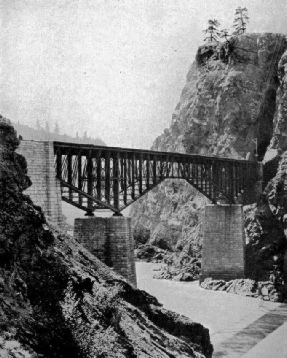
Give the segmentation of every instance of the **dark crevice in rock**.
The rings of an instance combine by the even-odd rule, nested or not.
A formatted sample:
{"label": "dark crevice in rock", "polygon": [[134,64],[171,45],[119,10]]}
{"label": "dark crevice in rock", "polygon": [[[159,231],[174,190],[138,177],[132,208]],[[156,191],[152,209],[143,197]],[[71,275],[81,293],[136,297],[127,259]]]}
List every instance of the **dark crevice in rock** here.
{"label": "dark crevice in rock", "polygon": [[258,143],[258,161],[262,161],[272,138],[273,134],[273,119],[275,114],[276,108],[276,92],[279,86],[279,82],[274,79],[273,85],[269,87],[266,94],[265,101],[262,103],[260,112],[259,113],[259,123],[256,135]]}

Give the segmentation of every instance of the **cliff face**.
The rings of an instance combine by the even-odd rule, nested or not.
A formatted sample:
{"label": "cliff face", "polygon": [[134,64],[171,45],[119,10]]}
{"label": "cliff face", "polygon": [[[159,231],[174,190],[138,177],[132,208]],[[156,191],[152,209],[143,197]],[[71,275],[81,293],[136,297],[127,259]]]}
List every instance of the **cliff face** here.
{"label": "cliff face", "polygon": [[33,205],[30,199],[21,192],[31,184],[26,174],[26,160],[15,152],[18,142],[15,133],[8,120],[0,117],[0,304],[0,357],[65,357],[69,358],[78,357],[211,357],[212,351],[208,330],[202,326],[174,313],[164,310],[154,297],[131,286],[110,270],[74,240],[46,221],[40,208]]}
{"label": "cliff face", "polygon": [[[178,104],[173,114],[170,127],[159,137],[155,140],[152,149],[156,150],[211,155],[244,159],[247,155],[252,159],[256,153],[256,139],[259,160],[265,159],[269,174],[265,177],[265,185],[275,176],[280,156],[287,148],[287,93],[286,73],[287,67],[287,43],[285,35],[269,34],[245,34],[233,39],[230,44],[219,46],[212,44],[199,48],[195,62],[191,66]],[[151,241],[156,242],[159,237],[169,237],[171,229],[176,225],[177,231],[173,238],[173,249],[177,249],[180,242],[184,242],[184,251],[193,251],[192,248],[200,246],[201,233],[202,210],[207,200],[198,193],[189,195],[193,190],[180,183],[176,184],[168,180],[133,206],[132,211],[133,223],[135,227],[147,227],[151,229]],[[284,236],[281,225],[271,212],[268,197],[262,199],[266,220],[260,224],[265,229],[260,229],[269,240]],[[248,232],[252,236],[250,228],[256,226],[250,218],[249,210]],[[170,197],[173,185],[178,185],[178,192]],[[265,223],[270,219],[274,225],[270,236],[271,228]],[[158,216],[165,225],[159,223]],[[268,163],[273,158],[273,164]]]}
{"label": "cliff face", "polygon": [[232,45],[225,52],[229,54],[221,58],[220,50],[214,48],[209,58],[200,59],[204,51],[200,47],[196,62],[192,64],[187,76],[187,81],[181,95],[180,101],[173,114],[170,128],[165,130],[163,134],[155,140],[152,148],[158,150],[179,151],[184,153],[218,155],[222,157],[245,158],[246,154],[254,151],[255,145],[252,140],[257,138],[259,157],[262,158],[272,136],[276,94],[279,84],[277,69],[278,63],[287,45],[285,36],[272,34],[247,34],[240,36],[234,40]]}
{"label": "cliff face", "polygon": [[287,51],[285,51],[279,61],[278,66],[278,76],[280,85],[277,90],[276,97],[276,110],[274,115],[273,124],[273,133],[271,142],[268,148],[268,154],[275,156],[279,154],[283,151],[287,150],[287,102]]}

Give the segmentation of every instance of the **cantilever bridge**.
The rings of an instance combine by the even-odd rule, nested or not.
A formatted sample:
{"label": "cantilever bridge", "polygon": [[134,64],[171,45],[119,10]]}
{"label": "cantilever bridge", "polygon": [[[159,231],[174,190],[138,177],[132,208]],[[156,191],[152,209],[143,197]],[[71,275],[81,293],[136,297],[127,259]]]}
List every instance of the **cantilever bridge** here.
{"label": "cantilever bridge", "polygon": [[125,208],[166,179],[184,179],[215,204],[221,197],[231,204],[236,203],[236,199],[245,191],[249,185],[258,181],[259,163],[252,161],[184,154],[99,146],[59,142],[54,142],[55,165],[57,176],[61,184],[63,200],[87,212],[91,216],[93,211],[99,209],[109,209],[118,214]]}

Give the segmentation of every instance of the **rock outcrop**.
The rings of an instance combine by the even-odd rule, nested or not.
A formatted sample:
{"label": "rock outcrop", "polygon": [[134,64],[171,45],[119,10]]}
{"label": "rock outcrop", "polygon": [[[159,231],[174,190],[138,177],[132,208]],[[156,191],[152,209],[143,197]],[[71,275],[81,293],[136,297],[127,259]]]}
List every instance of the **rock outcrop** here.
{"label": "rock outcrop", "polygon": [[206,279],[201,285],[201,287],[211,290],[220,291],[226,291],[226,292],[240,295],[245,296],[259,298],[265,301],[282,302],[283,296],[281,292],[279,292],[275,284],[269,281],[263,282],[258,282],[254,280],[248,279],[240,279],[232,280],[227,282],[222,280],[210,280]]}
{"label": "rock outcrop", "polygon": [[159,279],[170,279],[176,281],[185,281],[185,282],[197,280],[199,279],[201,268],[201,263],[200,259],[194,258],[183,252],[178,253],[169,254],[169,256],[164,257],[162,261],[163,261],[164,265],[162,265],[158,273],[154,274],[154,278]]}
{"label": "rock outcrop", "polygon": [[[154,142],[152,149],[156,150],[209,155],[242,159],[253,159],[257,153],[260,161],[264,159],[264,183],[265,193],[257,204],[246,209],[246,228],[249,260],[256,255],[256,265],[248,264],[248,275],[255,279],[267,280],[273,266],[279,262],[282,268],[282,253],[286,244],[284,216],[287,211],[284,193],[284,184],[285,169],[275,178],[279,162],[282,169],[284,153],[287,149],[287,43],[285,35],[269,33],[265,34],[243,34],[233,39],[230,46],[226,44],[199,48],[195,63],[191,65],[179,102],[174,111],[171,124]],[[207,200],[181,182],[166,181],[133,206],[132,215],[134,226],[150,228],[150,242],[161,241],[161,246],[167,245],[174,250],[180,249],[190,253],[195,252],[195,257],[200,255],[202,211]],[[170,196],[173,186],[177,187],[178,196]],[[174,221],[177,225],[174,231]]]}
{"label": "rock outcrop", "polygon": [[276,108],[275,98],[279,83],[277,72],[278,63],[287,46],[285,35],[273,34],[245,34],[236,38],[227,62],[220,59],[220,55],[215,51],[203,64],[193,63],[187,75],[187,82],[182,92],[180,101],[174,112],[170,128],[154,141],[153,149],[175,151],[196,154],[218,155],[222,157],[245,158],[248,152],[253,153],[255,148],[253,139],[257,138],[259,159],[262,159],[272,137],[274,112]]}
{"label": "rock outcrop", "polygon": [[177,314],[164,310],[154,297],[128,284],[124,279],[113,272],[74,240],[46,221],[40,208],[35,206],[29,198],[22,193],[31,183],[27,176],[25,159],[14,151],[18,144],[15,133],[8,120],[1,117],[0,122],[0,301],[0,357],[41,357],[45,358],[106,357],[211,357],[212,351],[208,330],[201,325]]}

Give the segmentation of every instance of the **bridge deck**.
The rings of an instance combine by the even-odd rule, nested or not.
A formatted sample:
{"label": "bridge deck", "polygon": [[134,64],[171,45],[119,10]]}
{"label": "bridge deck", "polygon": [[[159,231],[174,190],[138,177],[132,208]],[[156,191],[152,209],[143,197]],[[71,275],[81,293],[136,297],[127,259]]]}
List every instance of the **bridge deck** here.
{"label": "bridge deck", "polygon": [[259,163],[250,161],[188,154],[162,152],[134,149],[99,146],[60,142],[54,142],[55,163],[57,176],[61,183],[63,200],[89,213],[97,209],[106,208],[118,213],[165,179],[184,179],[202,193],[215,204],[222,197],[231,203],[235,203],[236,199],[246,188],[249,182],[258,180],[258,169]]}

